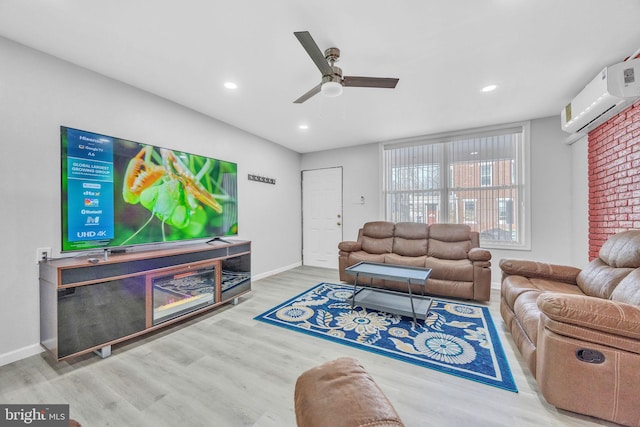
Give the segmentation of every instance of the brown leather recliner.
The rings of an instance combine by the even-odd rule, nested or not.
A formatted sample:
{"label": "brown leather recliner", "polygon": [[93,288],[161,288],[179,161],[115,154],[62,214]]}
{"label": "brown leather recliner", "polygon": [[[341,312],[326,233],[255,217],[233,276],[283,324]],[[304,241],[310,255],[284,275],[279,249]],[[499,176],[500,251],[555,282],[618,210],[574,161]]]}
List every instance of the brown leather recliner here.
{"label": "brown leather recliner", "polygon": [[294,396],[296,423],[298,427],[400,427],[404,425],[392,404],[363,366],[355,359],[348,357],[342,357],[309,369],[299,376],[296,382]]}
{"label": "brown leather recliner", "polygon": [[538,262],[504,259],[499,263],[503,273],[501,291],[501,314],[529,368],[535,377],[541,392],[548,402],[560,408],[631,426],[640,426],[640,230],[630,230],[613,235],[602,247],[597,258],[584,269]]}
{"label": "brown leather recliner", "polygon": [[[491,282],[491,253],[484,249],[479,248],[479,233],[472,231],[468,225],[448,224],[396,223],[381,221],[367,222],[359,232],[358,241],[344,241],[339,244],[339,268],[340,280],[353,283],[354,277],[345,272],[345,268],[363,261],[431,268],[432,272],[426,284],[424,291],[429,294],[434,295],[486,301],[490,300]],[[408,292],[407,283],[385,280],[375,280],[371,283],[367,279],[366,284],[396,291]],[[419,294],[422,290],[418,285],[412,285],[412,292]]]}

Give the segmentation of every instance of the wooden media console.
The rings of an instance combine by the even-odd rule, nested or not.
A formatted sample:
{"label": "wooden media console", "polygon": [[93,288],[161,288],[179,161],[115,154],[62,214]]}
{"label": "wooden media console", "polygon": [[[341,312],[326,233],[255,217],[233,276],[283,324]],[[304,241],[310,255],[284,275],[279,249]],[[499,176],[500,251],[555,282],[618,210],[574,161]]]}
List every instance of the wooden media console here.
{"label": "wooden media console", "polygon": [[215,308],[229,302],[236,303],[239,296],[251,291],[251,241],[216,242],[177,246],[166,249],[109,255],[108,259],[86,257],[61,258],[40,263],[40,329],[41,343],[58,361],[94,351],[103,357],[110,355],[111,345],[152,331],[183,319]]}

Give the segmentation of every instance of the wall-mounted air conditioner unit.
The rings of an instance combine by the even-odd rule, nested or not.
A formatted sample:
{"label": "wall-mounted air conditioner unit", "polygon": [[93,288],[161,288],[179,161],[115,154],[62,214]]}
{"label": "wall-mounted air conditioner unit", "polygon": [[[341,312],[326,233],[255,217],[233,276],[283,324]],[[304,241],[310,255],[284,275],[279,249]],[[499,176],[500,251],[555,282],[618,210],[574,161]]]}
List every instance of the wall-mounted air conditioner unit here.
{"label": "wall-mounted air conditioner unit", "polygon": [[561,124],[563,131],[571,133],[585,133],[607,120],[628,106],[640,97],[640,59],[632,59],[604,68],[574,99],[561,110]]}

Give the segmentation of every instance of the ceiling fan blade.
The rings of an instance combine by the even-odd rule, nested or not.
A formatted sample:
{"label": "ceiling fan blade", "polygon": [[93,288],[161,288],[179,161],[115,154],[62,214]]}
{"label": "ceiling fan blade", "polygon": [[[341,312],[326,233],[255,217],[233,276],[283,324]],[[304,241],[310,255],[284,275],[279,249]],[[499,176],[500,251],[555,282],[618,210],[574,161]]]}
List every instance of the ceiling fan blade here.
{"label": "ceiling fan blade", "polygon": [[296,103],[302,103],[304,102],[313,96],[319,93],[321,90],[322,83],[316,86],[300,97],[293,102]]}
{"label": "ceiling fan blade", "polygon": [[314,62],[322,74],[324,76],[333,74],[333,71],[330,66],[321,50],[319,48],[309,32],[305,31],[300,32],[294,32],[294,34],[302,45],[303,47]]}
{"label": "ceiling fan blade", "polygon": [[343,79],[343,86],[356,87],[388,88],[395,88],[399,80],[400,79],[394,78],[387,78],[367,77],[345,76]]}

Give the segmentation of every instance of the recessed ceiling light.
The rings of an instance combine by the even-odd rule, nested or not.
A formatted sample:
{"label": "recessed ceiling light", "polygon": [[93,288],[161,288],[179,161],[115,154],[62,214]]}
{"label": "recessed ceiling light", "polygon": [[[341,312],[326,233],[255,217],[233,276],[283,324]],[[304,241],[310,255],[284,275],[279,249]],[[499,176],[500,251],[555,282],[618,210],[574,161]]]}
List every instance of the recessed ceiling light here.
{"label": "recessed ceiling light", "polygon": [[497,87],[497,85],[493,84],[485,86],[481,89],[483,93],[484,92],[490,92],[496,89]]}
{"label": "recessed ceiling light", "polygon": [[306,130],[310,127],[309,126],[305,124],[301,124],[300,126],[299,124],[299,129],[302,130]]}
{"label": "recessed ceiling light", "polygon": [[225,82],[224,84],[225,88],[230,89],[237,89],[237,84],[233,82]]}

